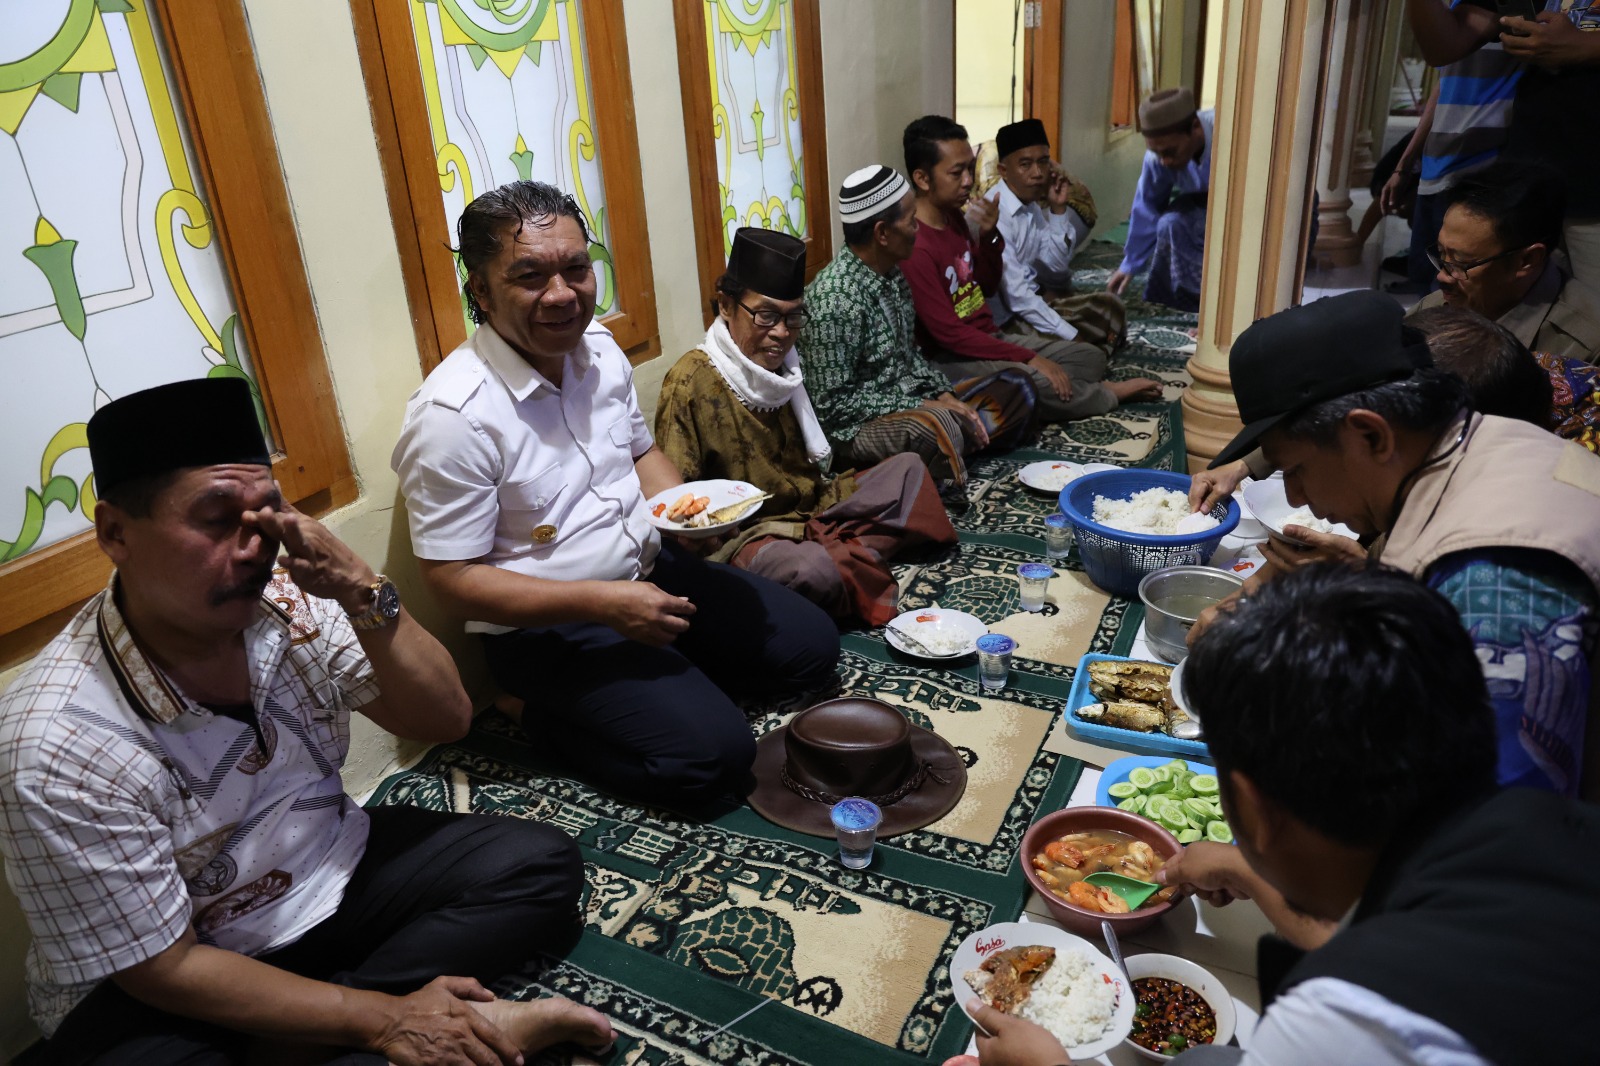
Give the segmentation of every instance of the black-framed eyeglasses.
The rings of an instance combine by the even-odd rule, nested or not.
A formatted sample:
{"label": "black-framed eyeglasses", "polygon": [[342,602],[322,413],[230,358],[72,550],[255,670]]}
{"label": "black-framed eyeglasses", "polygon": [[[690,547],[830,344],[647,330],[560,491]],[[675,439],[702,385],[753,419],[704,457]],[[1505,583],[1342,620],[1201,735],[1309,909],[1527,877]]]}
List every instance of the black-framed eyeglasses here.
{"label": "black-framed eyeglasses", "polygon": [[809,311],[802,307],[786,313],[769,308],[752,309],[741,302],[737,305],[749,314],[756,326],[765,329],[775,328],[780,322],[784,323],[791,332],[796,332],[803,328],[809,319]]}
{"label": "black-framed eyeglasses", "polygon": [[1507,249],[1495,255],[1468,262],[1460,263],[1443,260],[1440,246],[1434,244],[1427,249],[1425,254],[1430,263],[1439,271],[1443,272],[1457,282],[1465,280],[1470,271],[1487,264],[1525,250],[1521,247]]}

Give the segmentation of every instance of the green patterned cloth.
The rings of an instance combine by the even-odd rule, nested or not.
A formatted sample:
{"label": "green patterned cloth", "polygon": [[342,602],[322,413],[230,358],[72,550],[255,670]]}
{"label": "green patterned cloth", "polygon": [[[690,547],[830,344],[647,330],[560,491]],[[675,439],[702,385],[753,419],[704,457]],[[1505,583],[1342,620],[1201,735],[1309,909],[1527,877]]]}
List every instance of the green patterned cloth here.
{"label": "green patterned cloth", "polygon": [[885,277],[872,269],[846,247],[806,287],[806,305],[812,316],[799,340],[807,389],[825,432],[834,441],[850,441],[865,423],[888,414],[910,409],[951,390],[951,382],[923,357],[914,336],[915,313],[909,286],[898,269]]}
{"label": "green patterned cloth", "polygon": [[[1188,384],[1181,346],[1189,317],[1130,322],[1131,343],[1113,361],[1114,376],[1149,376],[1169,383],[1167,402],[1127,405],[1105,416],[1049,427],[1031,450],[981,458],[972,466],[972,509],[957,522],[961,543],[940,557],[896,567],[903,610],[937,605],[968,611],[1020,641],[1008,689],[997,695],[980,690],[973,661],[930,665],[889,648],[878,628],[845,632],[838,690],[882,699],[952,743],[968,764],[968,789],[957,809],[932,826],[881,843],[869,870],[848,871],[835,860],[833,842],[776,827],[745,807],[706,825],[622,802],[565,777],[543,761],[536,742],[501,715],[485,713],[465,740],[431,749],[416,765],[385,780],[368,803],[494,813],[555,824],[578,839],[585,859],[584,933],[575,951],[502,982],[496,991],[518,999],[561,994],[605,1011],[620,1033],[606,1066],[751,1066],[940,1063],[963,1049],[971,1033],[949,981],[949,958],[966,935],[1019,915],[1026,895],[1019,854],[1022,835],[1037,817],[1065,805],[1082,765],[1043,749],[1062,713],[1081,654],[1127,651],[1143,613],[1137,604],[1109,596],[1087,583],[1075,555],[1058,566],[1045,612],[1020,612],[1015,565],[1042,558],[1041,519],[1055,509],[1054,497],[1026,489],[1014,476],[1026,462],[1055,457],[1183,470],[1186,462],[1176,398]],[[757,734],[777,728],[798,706],[748,707]],[[1089,268],[1115,266],[1117,248],[1091,244]],[[716,1029],[763,1003],[764,1008],[714,1037]],[[551,1052],[538,1062],[588,1061]]]}

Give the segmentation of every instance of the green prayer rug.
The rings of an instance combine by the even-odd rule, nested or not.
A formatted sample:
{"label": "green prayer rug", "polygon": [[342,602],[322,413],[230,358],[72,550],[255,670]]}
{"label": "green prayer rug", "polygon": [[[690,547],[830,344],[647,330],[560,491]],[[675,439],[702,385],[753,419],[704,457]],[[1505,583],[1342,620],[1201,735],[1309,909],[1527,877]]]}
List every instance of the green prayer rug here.
{"label": "green prayer rug", "polygon": [[[1142,609],[1091,586],[1074,556],[1057,566],[1045,612],[1021,612],[1014,572],[1017,563],[1042,558],[1041,523],[1056,499],[1021,486],[1014,473],[1029,461],[1054,458],[1185,469],[1178,398],[1188,384],[1184,330],[1195,317],[1131,303],[1129,343],[1112,359],[1113,377],[1155,377],[1168,385],[1163,402],[1129,405],[1100,418],[1047,428],[1029,448],[972,464],[971,510],[956,521],[961,542],[949,552],[898,567],[902,610],[937,605],[971,612],[1019,641],[1009,686],[999,695],[980,691],[973,660],[949,667],[910,658],[887,646],[880,629],[844,633],[839,691],[882,699],[952,743],[968,765],[968,787],[958,807],[934,825],[880,843],[870,869],[852,872],[836,862],[834,842],[776,827],[746,807],[706,824],[619,800],[560,774],[541,758],[536,741],[499,713],[484,713],[464,740],[431,749],[417,764],[382,781],[369,802],[529,818],[557,826],[578,840],[585,858],[584,934],[570,955],[504,981],[495,991],[517,999],[560,994],[606,1013],[620,1037],[601,1062],[627,1066],[940,1063],[964,1048],[972,1031],[949,984],[948,960],[971,932],[1018,917],[1027,891],[1018,863],[1022,835],[1037,817],[1066,804],[1082,763],[1042,750],[1070,691],[1075,664],[1086,651],[1125,651],[1138,628]],[[1080,253],[1082,287],[1102,286],[1121,250],[1097,241]],[[755,732],[775,730],[799,705],[749,709]],[[582,1055],[547,1053],[537,1062],[590,1062]],[[720,1032],[722,1027],[758,1005],[763,1008]]]}

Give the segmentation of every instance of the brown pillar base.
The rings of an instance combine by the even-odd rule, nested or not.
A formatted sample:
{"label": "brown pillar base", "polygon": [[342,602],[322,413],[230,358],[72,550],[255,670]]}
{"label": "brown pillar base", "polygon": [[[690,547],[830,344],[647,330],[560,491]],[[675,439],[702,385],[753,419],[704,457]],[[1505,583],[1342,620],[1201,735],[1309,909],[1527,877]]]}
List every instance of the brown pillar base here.
{"label": "brown pillar base", "polygon": [[1232,395],[1228,372],[1207,366],[1195,358],[1191,358],[1186,366],[1195,383],[1180,400],[1184,423],[1185,443],[1190,474],[1204,469],[1233,438],[1242,427],[1237,406]]}

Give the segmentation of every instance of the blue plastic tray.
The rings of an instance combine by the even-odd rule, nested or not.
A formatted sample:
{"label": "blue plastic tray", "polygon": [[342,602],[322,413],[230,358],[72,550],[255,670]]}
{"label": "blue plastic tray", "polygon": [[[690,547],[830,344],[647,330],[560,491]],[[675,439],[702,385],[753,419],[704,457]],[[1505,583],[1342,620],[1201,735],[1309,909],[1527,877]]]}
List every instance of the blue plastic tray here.
{"label": "blue plastic tray", "polygon": [[[1167,764],[1173,756],[1130,756],[1113,761],[1101,772],[1095,797],[1095,805],[1113,807],[1118,803],[1109,796],[1109,789],[1112,785],[1126,780],[1133,769],[1141,767],[1156,768]],[[1191,758],[1176,756],[1185,759],[1190,769],[1199,774],[1215,774],[1215,767]]]}
{"label": "blue plastic tray", "polygon": [[1181,757],[1205,759],[1209,757],[1209,749],[1203,741],[1173,738],[1163,733],[1146,733],[1082,721],[1073,713],[1076,709],[1099,701],[1090,693],[1088,665],[1098,661],[1140,661],[1121,656],[1090,653],[1083,656],[1078,664],[1073,686],[1069,694],[1065,725],[1069,733],[1083,741],[1126,750]]}

